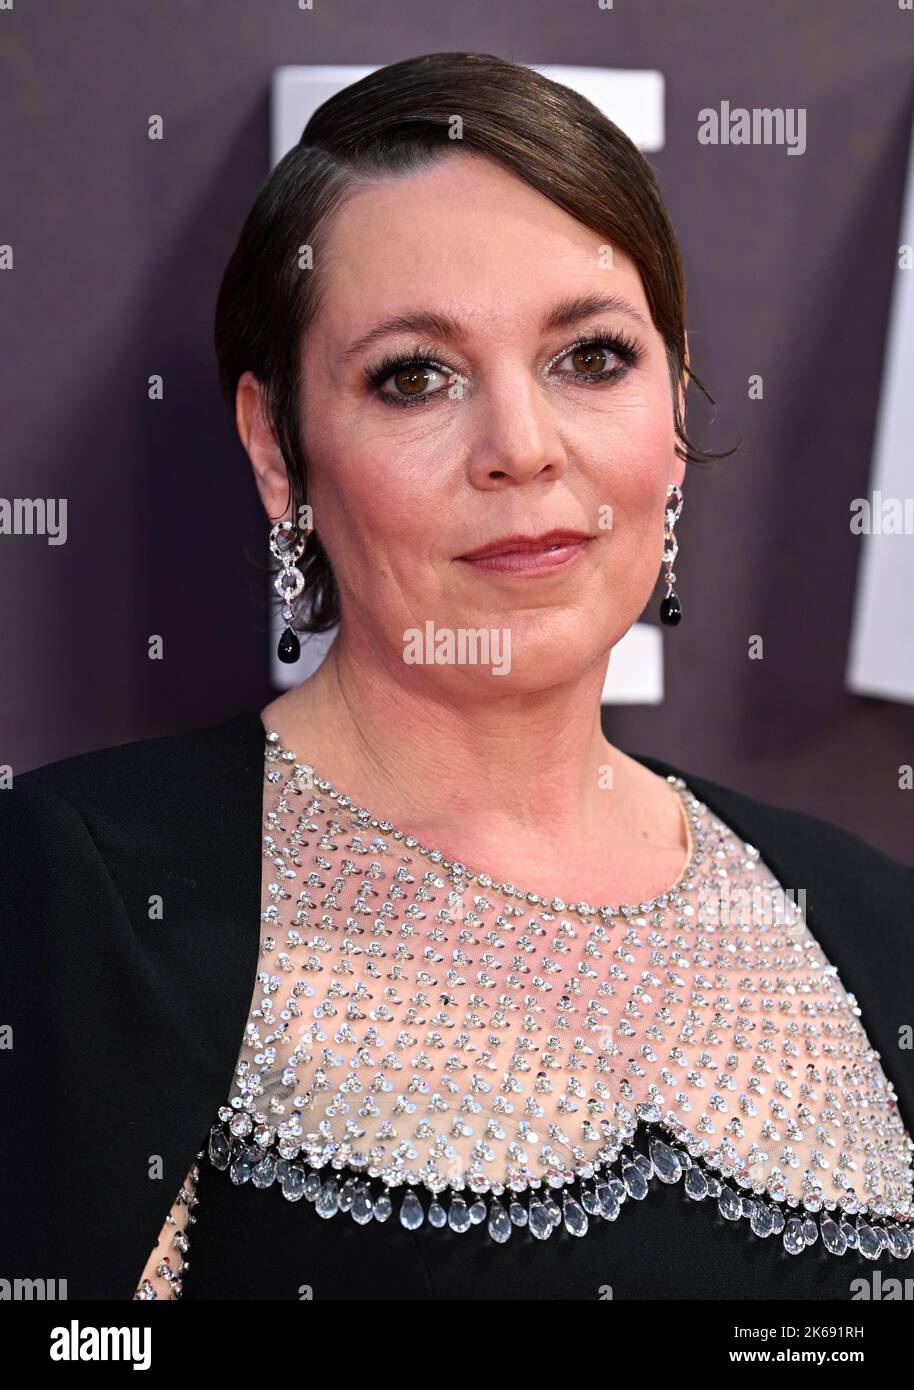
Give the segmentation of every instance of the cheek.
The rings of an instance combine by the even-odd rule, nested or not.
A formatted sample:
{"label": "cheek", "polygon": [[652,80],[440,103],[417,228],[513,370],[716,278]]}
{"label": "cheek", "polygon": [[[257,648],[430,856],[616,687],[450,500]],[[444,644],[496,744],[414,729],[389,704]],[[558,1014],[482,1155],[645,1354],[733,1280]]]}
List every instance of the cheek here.
{"label": "cheek", "polygon": [[627,577],[638,587],[660,566],[663,521],[667,487],[672,469],[675,442],[671,415],[667,418],[662,408],[621,413],[608,433],[605,456],[597,472],[598,500],[602,509],[603,527],[610,521],[611,544],[607,552],[607,562],[613,573],[613,583],[617,584]]}
{"label": "cheek", "polygon": [[613,524],[641,530],[661,525],[667,486],[672,469],[675,441],[671,425],[658,413],[649,414],[633,413],[620,419],[607,437],[604,457],[599,468],[599,488],[602,502],[612,506]]}
{"label": "cheek", "polygon": [[[397,584],[415,583],[422,572],[419,562],[431,538],[439,536],[447,517],[443,496],[439,496],[429,479],[429,466],[415,469],[398,464],[389,446],[370,447],[325,440],[313,471],[312,491],[315,527],[322,538],[335,571],[363,589],[365,596],[380,598],[385,579],[392,575]],[[320,459],[333,459],[333,466],[320,466]]]}

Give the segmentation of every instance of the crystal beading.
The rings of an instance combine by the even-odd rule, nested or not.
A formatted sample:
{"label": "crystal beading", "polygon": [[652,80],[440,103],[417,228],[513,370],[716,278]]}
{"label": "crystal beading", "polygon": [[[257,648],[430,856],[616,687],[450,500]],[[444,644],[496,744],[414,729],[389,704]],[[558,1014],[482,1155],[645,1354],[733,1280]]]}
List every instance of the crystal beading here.
{"label": "crystal beading", "polygon": [[357,806],[267,732],[262,960],[228,1103],[218,1110],[207,1144],[209,1162],[235,1182],[277,1187],[290,1202],[306,1199],[323,1218],[346,1212],[359,1224],[396,1217],[410,1230],[426,1222],[462,1233],[481,1225],[499,1245],[521,1228],[542,1241],[560,1226],[582,1236],[596,1219],[615,1220],[626,1201],[646,1199],[652,1181],[681,1184],[688,1199],[713,1203],[724,1221],[741,1221],[758,1238],[781,1235],[785,1250],[796,1254],[820,1239],[828,1252],[907,1258],[914,1248],[914,1147],[897,1110],[897,1097],[860,1022],[860,1009],[756,847],[740,840],[677,777],[667,776],[687,819],[689,850],[685,869],[671,889],[638,904],[569,904],[468,869]]}
{"label": "crystal beading", "polygon": [[[200,1150],[184,1184],[181,1188],[173,1208],[166,1217],[165,1228],[174,1228],[171,1243],[172,1248],[177,1254],[177,1266],[172,1265],[172,1256],[166,1254],[162,1255],[153,1272],[167,1290],[166,1301],[179,1300],[182,1294],[185,1278],[190,1265],[186,1257],[190,1244],[187,1230],[197,1219],[194,1213],[199,1203],[196,1193],[200,1175],[199,1163],[207,1157],[207,1150]],[[159,1291],[150,1279],[143,1278],[132,1295],[133,1301],[150,1301],[159,1299]],[[182,1225],[173,1213],[175,1208],[186,1207]]]}

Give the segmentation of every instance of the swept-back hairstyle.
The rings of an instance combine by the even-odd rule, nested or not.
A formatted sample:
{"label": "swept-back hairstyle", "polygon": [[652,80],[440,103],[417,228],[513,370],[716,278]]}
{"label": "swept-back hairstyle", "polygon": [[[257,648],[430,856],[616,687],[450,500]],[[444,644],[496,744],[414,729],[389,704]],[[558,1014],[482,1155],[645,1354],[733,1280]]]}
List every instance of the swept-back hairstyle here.
{"label": "swept-back hairstyle", "polygon": [[[316,109],[297,144],[275,167],[252,207],[222,278],[215,316],[215,345],[222,391],[233,416],[238,380],[249,369],[263,386],[265,408],[286,464],[294,519],[308,499],[308,470],[302,447],[299,363],[303,336],[318,313],[322,294],[321,249],[332,234],[330,219],[349,197],[373,181],[419,172],[462,148],[494,159],[632,259],[640,274],[653,322],[664,340],[673,394],[677,454],[688,462],[703,463],[725,456],[694,448],[686,436],[678,393],[689,377],[707,395],[686,361],[685,323],[686,291],[680,250],[652,166],[627,135],[581,95],[529,68],[489,54],[446,52],[416,57],[386,66],[341,90]],[[302,631],[323,632],[340,622],[339,592],[317,530],[312,532],[302,562],[308,612],[296,620]],[[303,269],[303,248],[311,248],[313,269]],[[454,139],[455,116],[461,120],[460,139]]]}

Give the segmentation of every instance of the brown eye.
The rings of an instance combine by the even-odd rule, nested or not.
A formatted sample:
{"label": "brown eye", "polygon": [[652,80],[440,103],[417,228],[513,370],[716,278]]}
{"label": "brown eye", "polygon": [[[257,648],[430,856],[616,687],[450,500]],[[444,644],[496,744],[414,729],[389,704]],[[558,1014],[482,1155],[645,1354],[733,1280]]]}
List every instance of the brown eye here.
{"label": "brown eye", "polygon": [[[442,371],[432,363],[424,360],[415,359],[398,364],[393,364],[375,374],[372,379],[376,390],[379,395],[396,404],[406,404],[412,401],[429,400],[438,394],[438,390],[426,389],[435,385],[433,378],[443,376]],[[392,389],[386,389],[393,383]]]}
{"label": "brown eye", "polygon": [[390,379],[394,381],[400,393],[408,396],[420,394],[424,388],[429,384],[430,374],[428,370],[423,368],[406,368],[395,373]]}
{"label": "brown eye", "polygon": [[591,338],[575,342],[557,359],[553,359],[553,368],[561,376],[569,376],[579,383],[609,384],[621,379],[629,368],[640,360],[642,353],[638,347],[615,335],[600,333]]}
{"label": "brown eye", "polygon": [[607,370],[609,353],[605,348],[587,345],[576,350],[572,355],[574,370],[584,375],[589,374],[599,374]]}

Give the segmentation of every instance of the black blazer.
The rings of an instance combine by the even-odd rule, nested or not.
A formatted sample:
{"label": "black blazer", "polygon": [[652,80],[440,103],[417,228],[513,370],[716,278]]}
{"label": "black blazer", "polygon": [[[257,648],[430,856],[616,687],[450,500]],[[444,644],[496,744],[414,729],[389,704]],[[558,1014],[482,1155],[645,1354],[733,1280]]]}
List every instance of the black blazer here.
{"label": "black blazer", "polygon": [[[213,727],[89,752],[18,775],[13,789],[0,793],[0,895],[3,995],[1,1023],[12,1029],[12,1047],[0,1055],[4,1092],[3,1188],[7,1229],[2,1238],[4,1278],[68,1279],[68,1297],[130,1299],[183,1178],[230,1088],[259,964],[264,727],[257,712],[248,711]],[[914,1122],[914,1078],[909,1053],[899,1050],[899,1029],[914,1018],[914,869],[818,818],[765,804],[651,757],[631,755],[656,772],[678,774],[740,837],[756,846],[785,888],[805,888],[808,925],[862,1009],[863,1022],[896,1091],[903,1121]],[[162,1180],[150,1180],[150,1155],[162,1157]],[[150,915],[150,899],[162,898],[162,916]]]}

